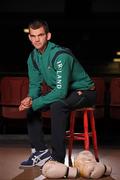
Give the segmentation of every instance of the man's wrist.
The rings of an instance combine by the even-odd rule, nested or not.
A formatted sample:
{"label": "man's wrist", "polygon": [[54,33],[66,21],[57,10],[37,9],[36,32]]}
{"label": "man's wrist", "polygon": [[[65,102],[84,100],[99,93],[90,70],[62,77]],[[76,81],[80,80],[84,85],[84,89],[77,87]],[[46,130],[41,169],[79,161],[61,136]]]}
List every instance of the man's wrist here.
{"label": "man's wrist", "polygon": [[30,96],[26,96],[31,100],[32,100],[32,97]]}

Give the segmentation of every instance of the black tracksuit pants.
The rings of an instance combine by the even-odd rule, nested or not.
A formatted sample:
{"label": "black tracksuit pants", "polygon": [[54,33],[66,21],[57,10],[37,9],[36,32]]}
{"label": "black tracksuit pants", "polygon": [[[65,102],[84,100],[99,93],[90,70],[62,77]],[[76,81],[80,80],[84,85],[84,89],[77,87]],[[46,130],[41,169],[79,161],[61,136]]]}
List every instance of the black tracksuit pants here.
{"label": "black tracksuit pants", "polygon": [[[65,153],[66,155],[65,137],[66,127],[68,122],[69,116],[70,111],[75,109],[78,108],[86,107],[95,105],[96,101],[96,91],[94,90],[88,90],[82,91],[82,95],[78,95],[77,90],[70,93],[69,94],[66,98],[60,101],[55,102],[49,105],[49,106],[51,113],[51,138],[52,156],[53,158],[58,161],[64,163]],[[33,111],[32,108],[28,110],[28,133],[30,140],[32,148],[33,146],[37,151],[39,150],[43,150],[47,148],[47,147],[44,141],[44,136],[42,128],[42,118],[40,118],[40,110],[38,111]]]}

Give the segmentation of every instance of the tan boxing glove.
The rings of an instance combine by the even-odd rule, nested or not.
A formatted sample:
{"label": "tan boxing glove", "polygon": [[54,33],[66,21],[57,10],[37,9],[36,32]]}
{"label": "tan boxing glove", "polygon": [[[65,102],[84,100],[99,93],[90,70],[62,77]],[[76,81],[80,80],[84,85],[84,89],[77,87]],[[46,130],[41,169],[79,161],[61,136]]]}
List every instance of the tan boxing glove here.
{"label": "tan boxing glove", "polygon": [[94,165],[94,169],[90,176],[92,178],[99,178],[105,175],[105,176],[109,176],[111,174],[112,170],[112,168],[111,167],[100,162],[97,162],[95,166]]}
{"label": "tan boxing glove", "polygon": [[81,176],[87,178],[99,178],[103,176],[104,175],[110,175],[112,170],[113,169],[109,166],[105,165],[100,162],[96,162],[94,155],[89,151],[83,151],[79,153],[74,162],[74,166],[77,168],[78,168],[80,175]]}
{"label": "tan boxing glove", "polygon": [[55,161],[49,160],[51,161],[47,161],[43,167],[42,170],[43,177],[44,176],[47,178],[55,179],[56,178],[76,178],[78,174],[78,172],[77,168],[73,167],[68,167],[65,165],[56,161]]}
{"label": "tan boxing glove", "polygon": [[82,151],[77,155],[76,160],[77,162],[77,160],[83,162],[88,161],[92,162],[96,162],[95,155],[94,157],[93,153],[87,150],[84,150]]}

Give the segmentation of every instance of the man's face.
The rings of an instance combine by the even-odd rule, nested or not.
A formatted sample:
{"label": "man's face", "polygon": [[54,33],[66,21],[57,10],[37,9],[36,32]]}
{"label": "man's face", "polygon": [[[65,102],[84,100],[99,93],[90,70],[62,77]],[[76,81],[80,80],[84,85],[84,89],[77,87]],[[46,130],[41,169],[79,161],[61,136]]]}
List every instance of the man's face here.
{"label": "man's face", "polygon": [[29,39],[34,47],[40,51],[41,52],[43,52],[46,47],[48,40],[50,40],[51,36],[51,34],[49,31],[46,35],[46,33],[43,27],[41,27],[35,30],[31,28],[30,27],[29,34]]}

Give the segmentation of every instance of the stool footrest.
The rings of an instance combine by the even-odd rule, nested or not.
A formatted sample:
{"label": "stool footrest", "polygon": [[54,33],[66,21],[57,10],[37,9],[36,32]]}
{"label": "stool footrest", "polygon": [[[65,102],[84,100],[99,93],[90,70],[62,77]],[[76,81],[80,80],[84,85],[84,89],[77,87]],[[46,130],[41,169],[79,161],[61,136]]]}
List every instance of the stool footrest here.
{"label": "stool footrest", "polygon": [[[96,160],[99,160],[98,156],[98,152],[97,139],[95,125],[94,112],[94,108],[90,107],[86,108],[84,108],[75,110],[71,112],[70,119],[70,130],[66,131],[66,140],[67,138],[69,142],[68,143],[68,152],[69,162],[71,162],[71,158],[73,145],[73,141],[78,140],[78,141],[83,140],[84,142],[84,149],[90,150],[89,149],[89,138],[91,137],[92,139],[94,152]],[[82,132],[73,132],[75,131],[74,126],[75,128],[76,112],[79,112],[77,111],[82,112],[83,120],[84,131]],[[89,128],[89,124],[90,126],[90,131]],[[90,121],[90,123],[87,122]],[[77,118],[78,120],[78,117]]]}

